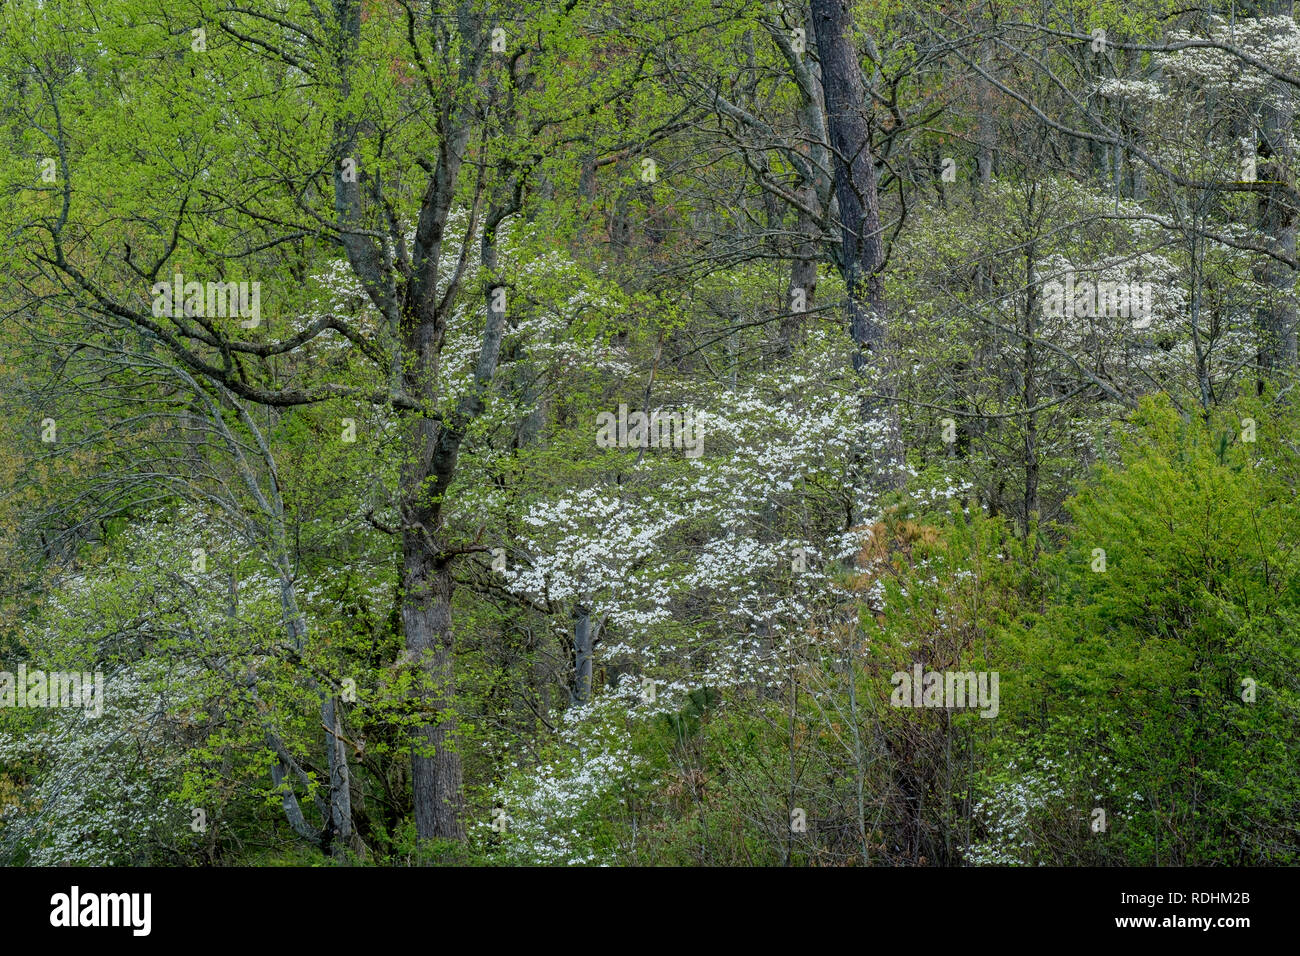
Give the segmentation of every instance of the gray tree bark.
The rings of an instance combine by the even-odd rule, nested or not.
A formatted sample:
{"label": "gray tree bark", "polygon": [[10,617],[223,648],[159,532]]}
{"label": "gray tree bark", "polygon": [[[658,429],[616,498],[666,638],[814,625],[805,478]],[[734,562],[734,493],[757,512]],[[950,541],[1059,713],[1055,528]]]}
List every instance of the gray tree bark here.
{"label": "gray tree bark", "polygon": [[[798,343],[803,325],[803,315],[790,307],[799,289],[803,292],[804,312],[813,308],[818,278],[818,267],[821,257],[825,215],[832,191],[831,162],[819,65],[810,55],[797,52],[784,32],[778,29],[773,34],[800,91],[799,123],[808,145],[797,150],[807,156],[800,172],[802,180],[796,192],[803,206],[797,210],[796,230],[798,237],[792,262],[786,301],[786,314],[779,326],[780,350],[787,355]],[[805,51],[816,47],[816,25],[810,19]]]}
{"label": "gray tree bark", "polygon": [[[1257,207],[1257,226],[1277,251],[1295,260],[1297,205],[1300,199],[1291,167],[1294,147],[1291,141],[1291,128],[1294,118],[1293,89],[1288,85],[1274,82],[1259,107],[1259,129],[1257,178],[1268,187],[1259,197]],[[1295,298],[1296,271],[1284,262],[1268,257],[1259,262],[1254,269],[1254,277],[1261,287],[1262,300],[1256,308],[1254,318],[1257,341],[1257,359],[1261,390],[1264,380],[1297,367],[1297,312]],[[1254,10],[1242,10],[1259,18],[1294,14],[1293,0],[1259,0]]]}
{"label": "gray tree bark", "polygon": [[[874,448],[862,447],[855,452],[854,488],[883,491],[899,486],[901,474],[902,445],[886,339],[886,305],[880,269],[885,261],[876,173],[871,148],[867,96],[851,34],[852,22],[848,0],[811,0],[811,11],[820,59],[828,129],[835,172],[835,188],[841,224],[841,250],[838,264],[846,285],[848,330],[856,347],[853,367],[865,379],[861,413],[864,426],[879,424],[881,432],[872,442]],[[868,474],[866,455],[875,453],[877,468]],[[862,521],[862,504],[855,506],[854,522]]]}
{"label": "gray tree bark", "polygon": [[574,672],[571,693],[571,703],[576,706],[585,705],[590,699],[592,690],[593,634],[590,610],[585,603],[577,603],[573,610],[574,630]]}
{"label": "gray tree bark", "polygon": [[[1268,190],[1260,196],[1258,204],[1258,223],[1261,233],[1270,239],[1276,250],[1294,260],[1297,248],[1297,203],[1300,199],[1291,170],[1293,151],[1290,132],[1294,111],[1289,89],[1278,91],[1276,99],[1264,105],[1261,111],[1262,136],[1259,146],[1263,161],[1259,166],[1260,178],[1269,183]],[[1269,376],[1296,369],[1297,363],[1297,313],[1295,297],[1296,270],[1284,262],[1269,257],[1261,260],[1255,270],[1255,279],[1262,286],[1263,300],[1256,309],[1255,322],[1259,342],[1258,360],[1261,376]]]}

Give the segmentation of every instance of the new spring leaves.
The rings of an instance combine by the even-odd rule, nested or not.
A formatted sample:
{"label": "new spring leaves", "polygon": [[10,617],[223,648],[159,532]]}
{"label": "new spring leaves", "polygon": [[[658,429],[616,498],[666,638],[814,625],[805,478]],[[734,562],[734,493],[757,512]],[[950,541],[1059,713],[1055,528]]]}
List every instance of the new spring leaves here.
{"label": "new spring leaves", "polygon": [[[150,288],[154,317],[189,318],[237,318],[244,329],[257,329],[261,322],[261,290],[259,282],[229,281],[224,278],[187,279],[179,270],[170,281],[159,281]],[[1150,322],[1151,284],[1097,283],[1095,287],[1068,279],[1065,287],[1049,282],[1045,289],[1044,310],[1053,315],[1104,315],[1113,313],[1125,318],[1133,317],[1136,328],[1143,328]],[[802,57],[808,50],[808,36],[805,27],[790,28],[786,37],[791,52]],[[38,162],[38,178],[49,185],[59,180],[59,162],[53,157],[45,157]],[[342,182],[357,183],[360,173],[356,156],[342,158],[338,171]],[[497,25],[490,32],[490,51],[495,54],[507,54],[508,36],[506,29]],[[640,161],[639,178],[646,183],[658,182],[658,163],[648,155]],[[1255,179],[1253,147],[1243,140],[1242,179],[1249,182]],[[198,26],[192,29],[190,51],[201,54],[208,50],[206,27]],[[946,183],[956,182],[958,165],[952,157],[942,157],[939,178]],[[1100,28],[1091,32],[1091,51],[1097,55],[1107,52],[1107,32]],[[802,289],[791,290],[791,312],[805,312]],[[493,303],[494,310],[504,310],[504,304]],[[504,288],[494,292],[504,296]]]}
{"label": "new spring leaves", "polygon": [[[1109,568],[1107,550],[1102,547],[1093,547],[1089,555],[1089,567],[1094,574],[1106,574]],[[1242,702],[1248,704],[1256,703],[1258,695],[1258,682],[1252,677],[1244,676],[1239,679],[1240,692],[1239,696]],[[1241,431],[1238,439],[1244,444],[1254,444],[1257,440],[1257,422],[1253,417],[1241,418]],[[1225,441],[1232,433],[1226,433],[1223,437]],[[1101,830],[1105,827],[1103,814]]]}
{"label": "new spring leaves", "polygon": [[156,282],[151,288],[153,317],[241,318],[240,327],[248,329],[257,328],[260,323],[261,282],[187,281],[182,273],[176,272],[170,282]]}

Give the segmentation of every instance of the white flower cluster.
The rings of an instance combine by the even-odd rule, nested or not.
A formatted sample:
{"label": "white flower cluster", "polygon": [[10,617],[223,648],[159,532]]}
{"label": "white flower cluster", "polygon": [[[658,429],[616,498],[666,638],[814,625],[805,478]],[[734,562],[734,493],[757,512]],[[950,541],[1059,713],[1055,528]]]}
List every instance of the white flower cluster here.
{"label": "white flower cluster", "polygon": [[[1173,31],[1168,38],[1172,42],[1206,39],[1240,50],[1278,70],[1294,74],[1300,66],[1300,32],[1292,16],[1278,16],[1235,18],[1231,21],[1221,16],[1211,17],[1211,29],[1205,38],[1183,31]],[[1154,60],[1170,79],[1191,80],[1243,98],[1254,98],[1267,91],[1274,81],[1265,71],[1251,65],[1227,50],[1210,47],[1195,47],[1169,53],[1157,53]]]}
{"label": "white flower cluster", "polygon": [[0,858],[24,847],[32,864],[114,866],[174,862],[173,848],[194,845],[190,813],[169,795],[179,786],[185,751],[184,724],[176,715],[194,702],[189,697],[196,669],[147,662],[106,675],[104,716],[89,720],[80,710],[50,711],[40,725],[27,727],[21,735],[0,734],[0,763],[38,764],[47,768],[23,797],[20,808],[5,818]]}

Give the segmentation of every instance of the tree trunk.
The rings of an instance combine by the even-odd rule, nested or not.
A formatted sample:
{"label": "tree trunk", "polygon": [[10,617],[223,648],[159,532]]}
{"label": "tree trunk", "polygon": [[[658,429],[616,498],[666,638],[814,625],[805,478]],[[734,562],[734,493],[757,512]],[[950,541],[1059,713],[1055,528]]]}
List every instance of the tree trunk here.
{"label": "tree trunk", "polygon": [[[1037,414],[1031,411],[1038,399],[1037,386],[1037,357],[1035,348],[1036,312],[1040,307],[1036,263],[1037,252],[1036,242],[1031,239],[1025,249],[1026,288],[1023,357],[1023,383],[1022,398],[1026,412],[1024,437],[1025,473],[1023,497],[1024,529],[1027,541],[1034,528],[1039,507],[1040,458]],[[1032,216],[1035,196],[1031,191],[1029,209]],[[1032,551],[1037,554],[1038,548],[1036,539]]]}
{"label": "tree trunk", "polygon": [[404,534],[404,600],[402,613],[408,657],[417,668],[423,684],[414,698],[427,718],[416,727],[412,763],[412,790],[417,834],[420,839],[464,840],[461,797],[462,772],[457,743],[458,718],[454,706],[454,637],[451,614],[452,582],[450,562],[431,552],[417,531],[409,530]]}
{"label": "tree trunk", "polygon": [[573,614],[574,620],[574,673],[571,694],[571,703],[575,706],[582,706],[590,700],[592,688],[593,640],[589,607],[582,603],[575,605]]}
{"label": "tree trunk", "polygon": [[[799,343],[804,325],[803,313],[813,308],[822,249],[823,221],[832,188],[823,91],[818,64],[811,56],[796,51],[782,33],[777,31],[778,44],[800,91],[801,103],[799,113],[801,133],[808,145],[797,150],[805,159],[796,193],[805,207],[797,210],[796,240],[785,304],[785,316],[779,326],[779,351],[787,356]],[[811,35],[806,39],[809,45],[816,45],[816,27],[810,21]],[[801,297],[802,309],[795,309]]]}
{"label": "tree trunk", "polygon": [[[856,351],[852,363],[865,382],[860,416],[867,432],[879,430],[854,452],[853,489],[880,492],[899,486],[902,448],[890,366],[886,352],[886,310],[881,272],[884,256],[876,173],[870,146],[870,131],[866,117],[867,97],[851,35],[851,19],[847,0],[812,0],[811,12],[821,64],[822,81],[835,174],[835,193],[838,201],[842,241],[839,267],[846,283],[848,326]],[[869,453],[877,457],[877,469],[868,475],[865,461]],[[863,501],[855,509],[854,523],[863,521],[865,509]],[[881,397],[868,397],[873,390]]]}
{"label": "tree trunk", "polygon": [[[800,211],[797,222],[797,231],[800,237],[792,263],[783,316],[779,326],[779,347],[781,352],[788,355],[799,343],[803,332],[804,314],[813,307],[818,275],[819,242],[820,226],[810,215]],[[801,191],[804,197],[815,201],[815,190],[806,186]]]}
{"label": "tree trunk", "polygon": [[[1296,205],[1298,198],[1291,171],[1292,149],[1290,129],[1294,112],[1289,88],[1275,92],[1275,99],[1261,109],[1262,140],[1259,147],[1265,161],[1260,166],[1260,178],[1269,183],[1268,191],[1261,195],[1258,206],[1259,229],[1271,242],[1275,250],[1294,259],[1296,252]],[[1297,363],[1296,305],[1294,293],[1296,277],[1293,267],[1272,258],[1261,260],[1255,271],[1255,277],[1261,286],[1264,300],[1256,310],[1255,320],[1259,342],[1258,359],[1261,378],[1293,370]]]}
{"label": "tree trunk", "polygon": [[[1268,187],[1259,195],[1256,225],[1277,253],[1294,258],[1296,251],[1296,205],[1299,200],[1291,167],[1292,154],[1291,129],[1294,117],[1293,90],[1286,84],[1272,83],[1257,105],[1259,128],[1257,179]],[[1258,387],[1262,391],[1265,379],[1294,370],[1297,363],[1296,307],[1294,298],[1295,270],[1283,262],[1268,258],[1258,263],[1253,271],[1255,279],[1261,287],[1262,300],[1255,310],[1254,321],[1257,341]],[[1260,18],[1294,15],[1294,0],[1258,0],[1243,7],[1242,13]]]}
{"label": "tree trunk", "polygon": [[[982,193],[992,184],[995,154],[997,145],[997,124],[994,112],[994,87],[983,75],[975,79],[977,101],[976,162],[976,193]],[[992,71],[992,50],[990,42],[986,41],[981,44],[980,52],[981,66],[987,73]]]}

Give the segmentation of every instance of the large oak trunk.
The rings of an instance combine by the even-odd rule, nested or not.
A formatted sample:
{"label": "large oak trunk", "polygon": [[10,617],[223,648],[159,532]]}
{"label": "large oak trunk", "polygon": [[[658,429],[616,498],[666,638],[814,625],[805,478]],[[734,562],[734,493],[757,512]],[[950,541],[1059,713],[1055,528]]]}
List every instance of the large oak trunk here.
{"label": "large oak trunk", "polygon": [[454,639],[451,614],[452,578],[448,559],[438,559],[422,536],[409,530],[404,536],[403,600],[402,611],[407,654],[422,684],[414,696],[423,716],[413,733],[412,774],[413,804],[419,839],[441,838],[459,840],[464,838],[461,802],[462,769],[457,744],[458,719],[454,704]]}

